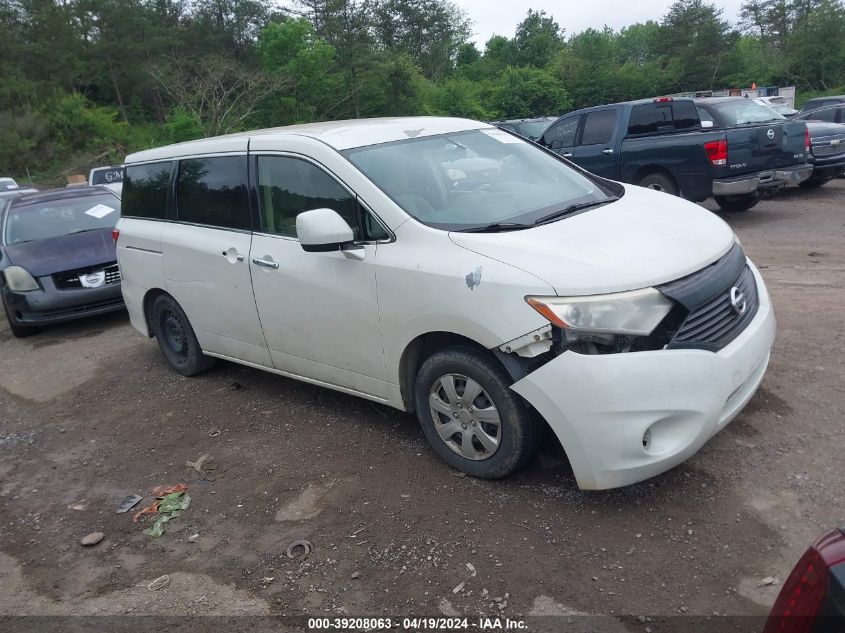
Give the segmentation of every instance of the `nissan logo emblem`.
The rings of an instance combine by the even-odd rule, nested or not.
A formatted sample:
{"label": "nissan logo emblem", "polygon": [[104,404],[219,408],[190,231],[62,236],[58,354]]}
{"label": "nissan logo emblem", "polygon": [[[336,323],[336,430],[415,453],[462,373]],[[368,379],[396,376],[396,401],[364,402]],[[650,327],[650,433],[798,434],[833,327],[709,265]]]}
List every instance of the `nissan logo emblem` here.
{"label": "nissan logo emblem", "polygon": [[766,133],[767,137],[771,140],[773,140],[775,137],[775,133],[773,129],[768,129],[768,131]]}
{"label": "nissan logo emblem", "polygon": [[744,294],[738,287],[732,287],[730,291],[731,308],[740,316],[746,312],[747,304]]}

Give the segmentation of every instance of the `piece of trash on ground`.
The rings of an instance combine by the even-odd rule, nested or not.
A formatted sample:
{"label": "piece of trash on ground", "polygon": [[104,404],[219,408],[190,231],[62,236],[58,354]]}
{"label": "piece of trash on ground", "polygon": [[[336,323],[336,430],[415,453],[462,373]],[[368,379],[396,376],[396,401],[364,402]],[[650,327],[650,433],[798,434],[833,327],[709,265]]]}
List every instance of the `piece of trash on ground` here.
{"label": "piece of trash on ground", "polygon": [[80,511],[85,511],[88,507],[88,502],[84,500],[81,500],[77,502],[69,505],[66,507],[71,510]]}
{"label": "piece of trash on ground", "polygon": [[219,429],[211,429],[208,434],[210,438],[211,437],[217,437],[221,435],[221,430]]}
{"label": "piece of trash on ground", "polygon": [[188,541],[192,543],[196,543],[199,539],[200,536],[199,533],[195,533],[188,538]]}
{"label": "piece of trash on ground", "polygon": [[155,502],[141,510],[133,516],[133,522],[137,522],[144,514],[157,514],[158,517],[151,528],[145,529],[143,533],[153,538],[160,537],[164,531],[164,524],[177,517],[190,506],[191,498],[186,494],[187,486],[181,483],[170,486],[157,486],[151,493],[157,498]]}
{"label": "piece of trash on ground", "polygon": [[143,498],[142,496],[135,494],[131,494],[133,495],[128,495],[121,501],[116,510],[116,513],[126,513],[140,502]]}
{"label": "piece of trash on ground", "polygon": [[101,541],[104,537],[104,533],[100,532],[94,532],[85,536],[80,539],[80,544],[84,546],[91,546],[95,545]]}
{"label": "piece of trash on ground", "polygon": [[169,575],[162,575],[149,583],[147,586],[148,590],[153,591],[158,591],[167,587],[170,583],[170,579]]}
{"label": "piece of trash on ground", "polygon": [[[287,558],[291,559],[300,558],[307,558],[313,549],[313,544],[307,540],[295,540],[287,547],[286,554]],[[301,548],[303,551],[302,555],[298,555],[294,553],[296,550]]]}

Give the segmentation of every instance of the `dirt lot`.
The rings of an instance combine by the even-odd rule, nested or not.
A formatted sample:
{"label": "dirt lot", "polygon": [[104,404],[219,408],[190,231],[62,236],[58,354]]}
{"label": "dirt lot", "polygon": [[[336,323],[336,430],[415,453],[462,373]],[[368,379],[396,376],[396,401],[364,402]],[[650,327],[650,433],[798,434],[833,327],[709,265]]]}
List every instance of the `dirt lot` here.
{"label": "dirt lot", "polygon": [[[560,448],[551,444],[531,468],[502,482],[459,477],[430,452],[414,418],[379,405],[224,362],[205,376],[185,379],[168,370],[155,343],[136,334],[123,314],[52,328],[26,340],[14,340],[2,322],[0,341],[0,614],[321,614],[390,615],[575,613],[643,615],[696,614],[765,614],[780,585],[759,585],[766,576],[783,581],[805,545],[821,532],[842,522],[845,479],[842,475],[845,333],[845,179],[813,191],[790,190],[745,214],[727,217],[767,280],[780,326],[769,372],[748,408],[693,459],[663,476],[618,491],[579,492]],[[149,539],[127,514],[114,514],[115,506],[127,493],[147,494],[154,485],[187,482],[192,505],[159,539]],[[205,481],[185,464],[208,452],[218,467]],[[310,539],[315,549],[305,562],[284,556],[289,542]],[[77,540],[94,530],[106,533],[101,544],[83,549]],[[146,584],[165,573],[172,578],[168,588],[151,592]]]}

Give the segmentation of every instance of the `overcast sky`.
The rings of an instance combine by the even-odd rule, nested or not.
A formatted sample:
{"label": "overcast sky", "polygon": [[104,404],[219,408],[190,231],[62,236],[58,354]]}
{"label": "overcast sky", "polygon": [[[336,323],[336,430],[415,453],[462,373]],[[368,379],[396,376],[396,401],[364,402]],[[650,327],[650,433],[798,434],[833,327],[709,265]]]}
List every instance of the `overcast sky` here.
{"label": "overcast sky", "polygon": [[[543,10],[554,17],[568,36],[591,27],[600,29],[605,25],[617,30],[626,25],[649,20],[660,20],[672,2],[656,0],[461,0],[452,0],[464,9],[473,21],[474,40],[482,51],[486,41],[495,34],[513,37],[517,24],[526,16],[528,9]],[[715,0],[715,4],[723,9],[723,16],[732,22],[736,21],[742,0]]]}

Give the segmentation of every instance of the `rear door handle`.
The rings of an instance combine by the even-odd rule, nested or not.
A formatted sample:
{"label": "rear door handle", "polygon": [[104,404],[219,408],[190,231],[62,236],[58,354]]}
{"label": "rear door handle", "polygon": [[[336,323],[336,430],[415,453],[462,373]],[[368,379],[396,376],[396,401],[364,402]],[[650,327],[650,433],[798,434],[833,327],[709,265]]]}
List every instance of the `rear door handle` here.
{"label": "rear door handle", "polygon": [[570,152],[568,152],[561,155],[565,158],[570,158],[574,155]]}
{"label": "rear door handle", "polygon": [[602,150],[602,153],[606,155],[609,155],[614,153],[614,150],[612,149],[606,149]]}
{"label": "rear door handle", "polygon": [[279,269],[279,263],[270,260],[258,258],[253,258],[252,261],[255,265],[273,269]]}

